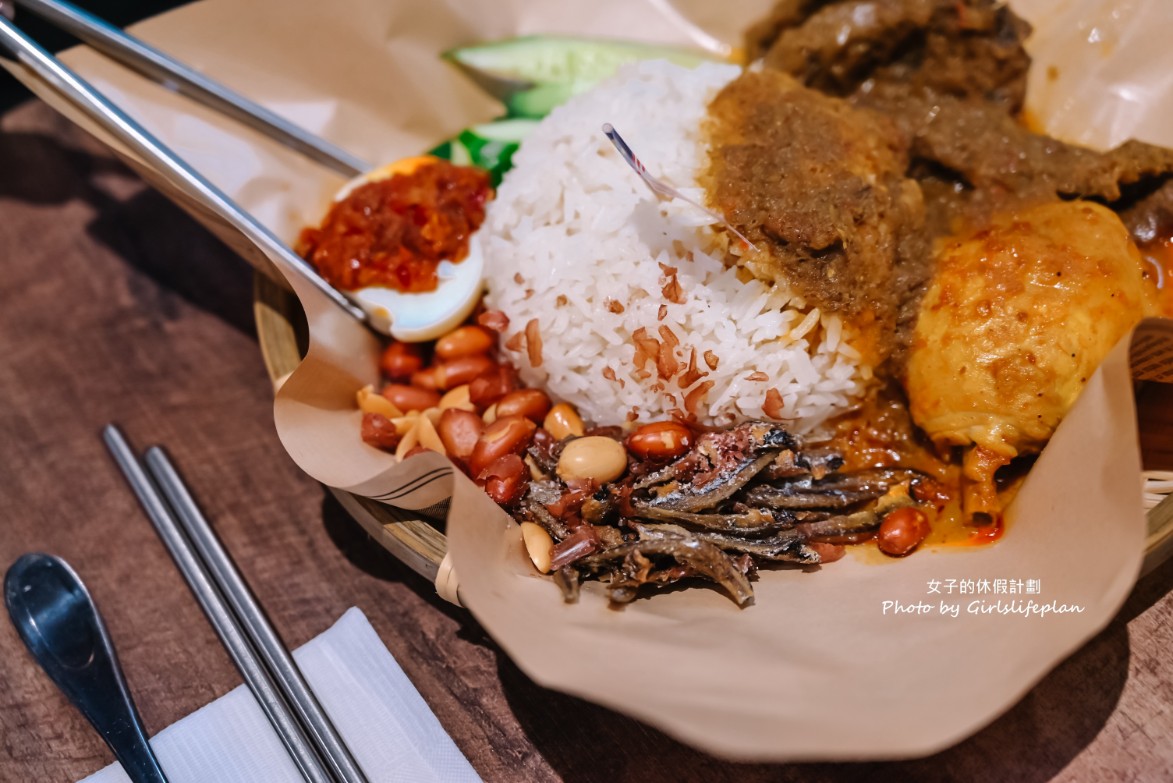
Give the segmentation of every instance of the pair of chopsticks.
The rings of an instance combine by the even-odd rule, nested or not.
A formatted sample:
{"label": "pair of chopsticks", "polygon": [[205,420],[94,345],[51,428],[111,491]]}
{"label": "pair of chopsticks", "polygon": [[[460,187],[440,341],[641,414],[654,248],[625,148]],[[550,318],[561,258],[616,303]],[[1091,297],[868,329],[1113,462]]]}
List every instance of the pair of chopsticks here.
{"label": "pair of chopsticks", "polygon": [[[367,314],[345,294],[323,279],[312,266],[252,216],[101,93],[24,34],[6,15],[0,12],[0,56],[7,55],[19,66],[12,70],[48,102],[79,123],[78,116],[99,129],[106,138],[98,136],[134,168],[157,174],[172,191],[161,188],[167,196],[196,216],[214,215],[220,226],[233,232],[241,241],[240,253],[261,269],[260,257],[277,265],[284,274],[300,276],[356,320],[369,324]],[[370,169],[369,165],[227,89],[113,26],[61,0],[0,0],[5,10],[12,5],[39,16],[87,42],[107,56],[211,108],[243,122],[283,144],[350,177]]]}
{"label": "pair of chopsticks", "polygon": [[367,783],[364,775],[244,581],[165,452],[158,446],[150,447],[141,463],[117,425],[109,424],[103,431],[103,440],[255,697],[307,783]]}

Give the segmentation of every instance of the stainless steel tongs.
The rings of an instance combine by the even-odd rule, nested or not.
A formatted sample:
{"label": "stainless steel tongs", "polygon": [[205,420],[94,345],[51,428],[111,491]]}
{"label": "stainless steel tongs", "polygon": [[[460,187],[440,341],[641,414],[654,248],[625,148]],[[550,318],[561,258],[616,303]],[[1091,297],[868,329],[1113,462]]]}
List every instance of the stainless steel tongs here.
{"label": "stainless steel tongs", "polygon": [[0,64],[49,104],[104,142],[111,150],[161,192],[195,217],[258,269],[271,275],[273,265],[283,274],[301,276],[351,316],[373,328],[372,322],[350,295],[331,286],[316,270],[256,219],[92,86],[29,38],[9,18],[12,5],[39,16],[93,46],[97,50],[141,74],[249,126],[337,172],[352,177],[371,169],[365,162],[319,138],[92,15],[61,0],[0,0],[0,37]]}

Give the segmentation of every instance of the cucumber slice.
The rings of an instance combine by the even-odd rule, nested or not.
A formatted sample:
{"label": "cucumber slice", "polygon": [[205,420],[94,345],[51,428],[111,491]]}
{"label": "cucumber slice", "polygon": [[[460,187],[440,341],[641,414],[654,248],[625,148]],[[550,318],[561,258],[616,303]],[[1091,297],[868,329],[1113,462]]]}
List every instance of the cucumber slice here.
{"label": "cucumber slice", "polygon": [[450,141],[450,155],[449,159],[454,165],[465,166],[473,165],[473,157],[470,150],[458,139]]}
{"label": "cucumber slice", "polygon": [[590,87],[592,82],[575,81],[577,82],[561,82],[544,84],[511,95],[505,101],[506,108],[510,116],[522,118],[541,118],[574,95]]}
{"label": "cucumber slice", "polygon": [[457,165],[471,165],[488,170],[493,188],[498,186],[504,173],[511,168],[513,155],[526,135],[538,124],[536,120],[508,118],[467,128],[454,138],[445,140],[427,153],[448,160]]}
{"label": "cucumber slice", "polygon": [[496,187],[504,173],[511,167],[512,156],[519,146],[517,142],[492,141],[480,138],[467,129],[458,136],[458,141],[469,153],[471,160],[471,164],[489,172],[492,185]]}
{"label": "cucumber slice", "polygon": [[486,123],[468,128],[469,132],[483,139],[492,141],[520,143],[538,123],[536,119],[525,119],[521,118],[511,119],[507,118]]}
{"label": "cucumber slice", "polygon": [[[689,67],[715,59],[712,55],[698,50],[630,41],[556,36],[527,36],[450,50],[443,57],[458,66],[491,95],[508,104],[513,96],[535,88],[553,84],[570,85],[570,90],[579,91],[614,73],[621,65],[639,60],[664,59]],[[552,92],[542,99],[529,98],[535,107],[548,104]]]}
{"label": "cucumber slice", "polygon": [[493,186],[497,186],[506,171],[511,168],[513,155],[519,147],[521,142],[537,124],[537,120],[513,119],[507,119],[475,126],[462,132],[456,140],[469,151],[473,164],[487,170],[490,174]]}

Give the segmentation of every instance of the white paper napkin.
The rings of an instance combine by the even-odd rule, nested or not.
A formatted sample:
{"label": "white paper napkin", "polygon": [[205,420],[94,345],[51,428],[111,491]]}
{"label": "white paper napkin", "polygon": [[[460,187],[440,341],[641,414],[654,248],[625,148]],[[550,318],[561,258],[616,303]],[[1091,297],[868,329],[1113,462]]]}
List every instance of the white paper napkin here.
{"label": "white paper napkin", "polygon": [[[307,681],[372,783],[424,783],[428,781],[476,781],[480,779],[358,609],[352,607],[330,628],[292,653]],[[158,733],[150,742],[170,783],[301,783],[300,775],[249,689],[244,684]],[[115,763],[85,779],[82,783],[129,783],[126,773]]]}

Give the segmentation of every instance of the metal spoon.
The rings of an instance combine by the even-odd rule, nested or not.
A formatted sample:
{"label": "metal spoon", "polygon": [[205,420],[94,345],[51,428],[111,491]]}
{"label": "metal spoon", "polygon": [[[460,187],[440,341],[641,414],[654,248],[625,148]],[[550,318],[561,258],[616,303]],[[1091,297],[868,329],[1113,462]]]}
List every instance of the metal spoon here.
{"label": "metal spoon", "polygon": [[88,591],[72,568],[59,557],[34,553],[22,556],[7,571],[4,586],[6,607],[18,633],[38,663],[105,740],[130,778],[137,783],[166,783],[166,779],[152,751],[128,689],[107,630]]}

